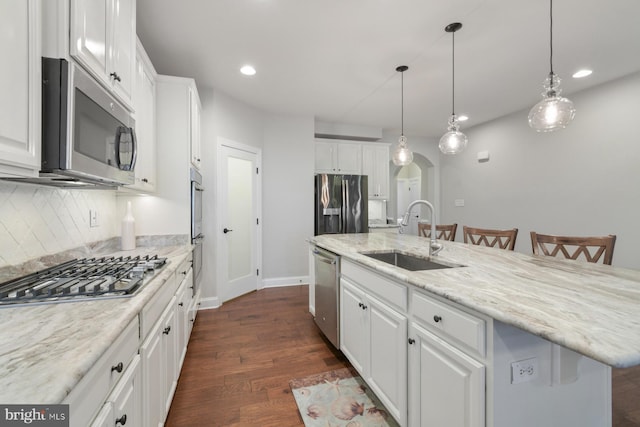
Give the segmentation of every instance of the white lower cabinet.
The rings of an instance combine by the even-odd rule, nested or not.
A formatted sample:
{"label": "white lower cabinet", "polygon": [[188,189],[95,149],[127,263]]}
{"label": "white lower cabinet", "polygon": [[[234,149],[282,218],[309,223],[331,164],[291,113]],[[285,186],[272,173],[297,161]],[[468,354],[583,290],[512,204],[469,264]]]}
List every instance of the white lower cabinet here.
{"label": "white lower cabinet", "polygon": [[114,422],[113,419],[113,406],[111,402],[106,402],[103,406],[101,410],[93,421],[90,427],[113,427]]}
{"label": "white lower cabinet", "polygon": [[107,399],[104,405],[92,423],[90,427],[108,427],[129,425],[138,426],[142,426],[142,406],[140,360],[140,356],[136,355],[125,372],[122,378]]}
{"label": "white lower cabinet", "polygon": [[485,365],[416,324],[412,323],[409,332],[411,347],[409,352],[410,402],[410,426],[418,426],[485,427]]}
{"label": "white lower cabinet", "polygon": [[92,420],[103,410],[104,403],[110,400],[107,398],[127,380],[128,367],[136,363],[139,344],[139,324],[137,316],[129,324],[120,335],[73,389],[62,403],[69,404],[70,427],[85,427],[92,424]]}
{"label": "white lower cabinet", "polygon": [[128,425],[142,425],[141,383],[140,360],[140,356],[137,354],[127,369],[123,377],[107,400],[108,403],[112,403],[113,407],[113,417],[111,426]]}
{"label": "white lower cabinet", "polygon": [[143,341],[140,352],[142,366],[143,426],[154,427],[163,425],[169,410],[176,388],[181,368],[186,352],[190,331],[189,322],[192,293],[193,277],[190,257],[180,264],[175,273],[175,279],[168,282],[166,289],[161,290],[143,310],[141,320],[143,335]]}
{"label": "white lower cabinet", "polygon": [[386,408],[402,425],[406,425],[407,409],[407,318],[383,303],[369,296],[366,310],[369,311],[369,341],[370,357],[368,373],[365,377],[372,389],[384,404]]}
{"label": "white lower cabinet", "polygon": [[407,318],[400,313],[348,279],[342,278],[340,282],[341,290],[341,349],[353,365],[393,417],[402,425],[406,425],[407,409]]}
{"label": "white lower cabinet", "polygon": [[340,331],[341,335],[340,343],[342,352],[345,354],[353,366],[362,376],[365,371],[366,363],[366,358],[368,355],[366,342],[367,334],[367,324],[366,313],[362,308],[362,303],[365,293],[344,279],[340,280],[341,293],[340,297],[341,311],[340,315],[341,329]]}
{"label": "white lower cabinet", "polygon": [[177,356],[177,333],[175,309],[175,297],[173,297],[162,316],[141,347],[140,352],[143,368],[144,426],[156,426],[163,425],[171,403],[177,382],[178,375]]}
{"label": "white lower cabinet", "polygon": [[[611,427],[611,368],[516,327],[502,323],[472,309],[420,288],[390,277],[342,257],[340,277],[340,316],[341,350],[394,418],[404,427],[529,427],[552,426]],[[536,373],[523,381],[514,380],[514,363],[535,359]]]}
{"label": "white lower cabinet", "polygon": [[192,324],[191,319],[192,314],[190,311],[193,291],[192,287],[193,281],[193,273],[190,269],[187,273],[176,294],[176,338],[177,360],[178,366],[182,366],[185,357]]}

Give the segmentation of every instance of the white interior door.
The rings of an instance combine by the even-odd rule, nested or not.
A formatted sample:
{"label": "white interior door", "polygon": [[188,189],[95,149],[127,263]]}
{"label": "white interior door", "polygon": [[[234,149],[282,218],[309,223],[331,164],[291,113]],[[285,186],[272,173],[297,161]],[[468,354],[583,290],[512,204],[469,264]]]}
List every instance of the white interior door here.
{"label": "white interior door", "polygon": [[258,289],[260,275],[258,255],[259,239],[259,189],[258,176],[259,153],[247,147],[241,148],[221,144],[219,152],[219,201],[218,246],[219,250],[218,265],[220,298],[224,302]]}

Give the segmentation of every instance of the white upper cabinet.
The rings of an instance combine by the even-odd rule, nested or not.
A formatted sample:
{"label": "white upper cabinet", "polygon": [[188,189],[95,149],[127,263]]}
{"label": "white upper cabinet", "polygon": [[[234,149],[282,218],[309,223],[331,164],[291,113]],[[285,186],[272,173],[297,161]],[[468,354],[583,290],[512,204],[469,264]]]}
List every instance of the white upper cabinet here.
{"label": "white upper cabinet", "polygon": [[135,29],[136,11],[136,0],[70,0],[70,28],[69,53],[97,78],[107,85],[126,106],[131,107],[135,72],[136,33]]}
{"label": "white upper cabinet", "polygon": [[315,146],[315,173],[340,174],[352,174],[359,175],[362,171],[362,149],[360,143],[348,142],[332,142],[316,141]]}
{"label": "white upper cabinet", "polygon": [[135,110],[136,131],[138,152],[135,168],[135,183],[125,188],[147,192],[154,192],[156,188],[156,82],[157,74],[143,47],[138,40],[137,47],[135,84],[133,94],[133,103]]}
{"label": "white upper cabinet", "polygon": [[3,77],[0,81],[0,162],[0,177],[36,177],[40,169],[41,115],[41,21],[40,2],[36,0],[1,0],[0,5],[0,26],[3,35],[0,39],[0,56],[3,62]]}
{"label": "white upper cabinet", "polygon": [[385,199],[389,197],[389,145],[380,143],[374,144],[363,144],[362,148],[363,152],[362,161],[362,174],[368,176],[368,193],[369,199]]}
{"label": "white upper cabinet", "polygon": [[194,83],[189,88],[189,116],[191,161],[192,165],[198,169],[200,169],[201,161],[201,136],[200,127],[201,105],[197,90]]}

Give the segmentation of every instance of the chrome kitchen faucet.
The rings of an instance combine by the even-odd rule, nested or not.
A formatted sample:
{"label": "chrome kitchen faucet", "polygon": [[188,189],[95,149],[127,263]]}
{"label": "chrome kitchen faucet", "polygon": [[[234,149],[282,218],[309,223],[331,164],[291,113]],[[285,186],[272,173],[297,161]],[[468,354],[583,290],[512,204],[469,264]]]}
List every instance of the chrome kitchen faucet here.
{"label": "chrome kitchen faucet", "polygon": [[430,221],[431,225],[431,231],[429,249],[429,256],[435,256],[442,248],[441,244],[437,243],[436,224],[436,219],[435,208],[429,201],[425,200],[415,200],[409,204],[405,213],[402,220],[401,225],[403,227],[408,225],[410,213],[413,207],[419,204],[422,204],[428,207],[430,211],[431,217]]}

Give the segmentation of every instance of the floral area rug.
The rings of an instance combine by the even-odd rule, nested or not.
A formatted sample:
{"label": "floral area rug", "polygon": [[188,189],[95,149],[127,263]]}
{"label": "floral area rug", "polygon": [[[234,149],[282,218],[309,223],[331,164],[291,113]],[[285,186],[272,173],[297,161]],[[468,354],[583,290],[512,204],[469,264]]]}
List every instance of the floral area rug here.
{"label": "floral area rug", "polygon": [[323,373],[300,379],[294,379],[289,382],[305,427],[398,427],[397,423],[353,368],[345,368]]}

